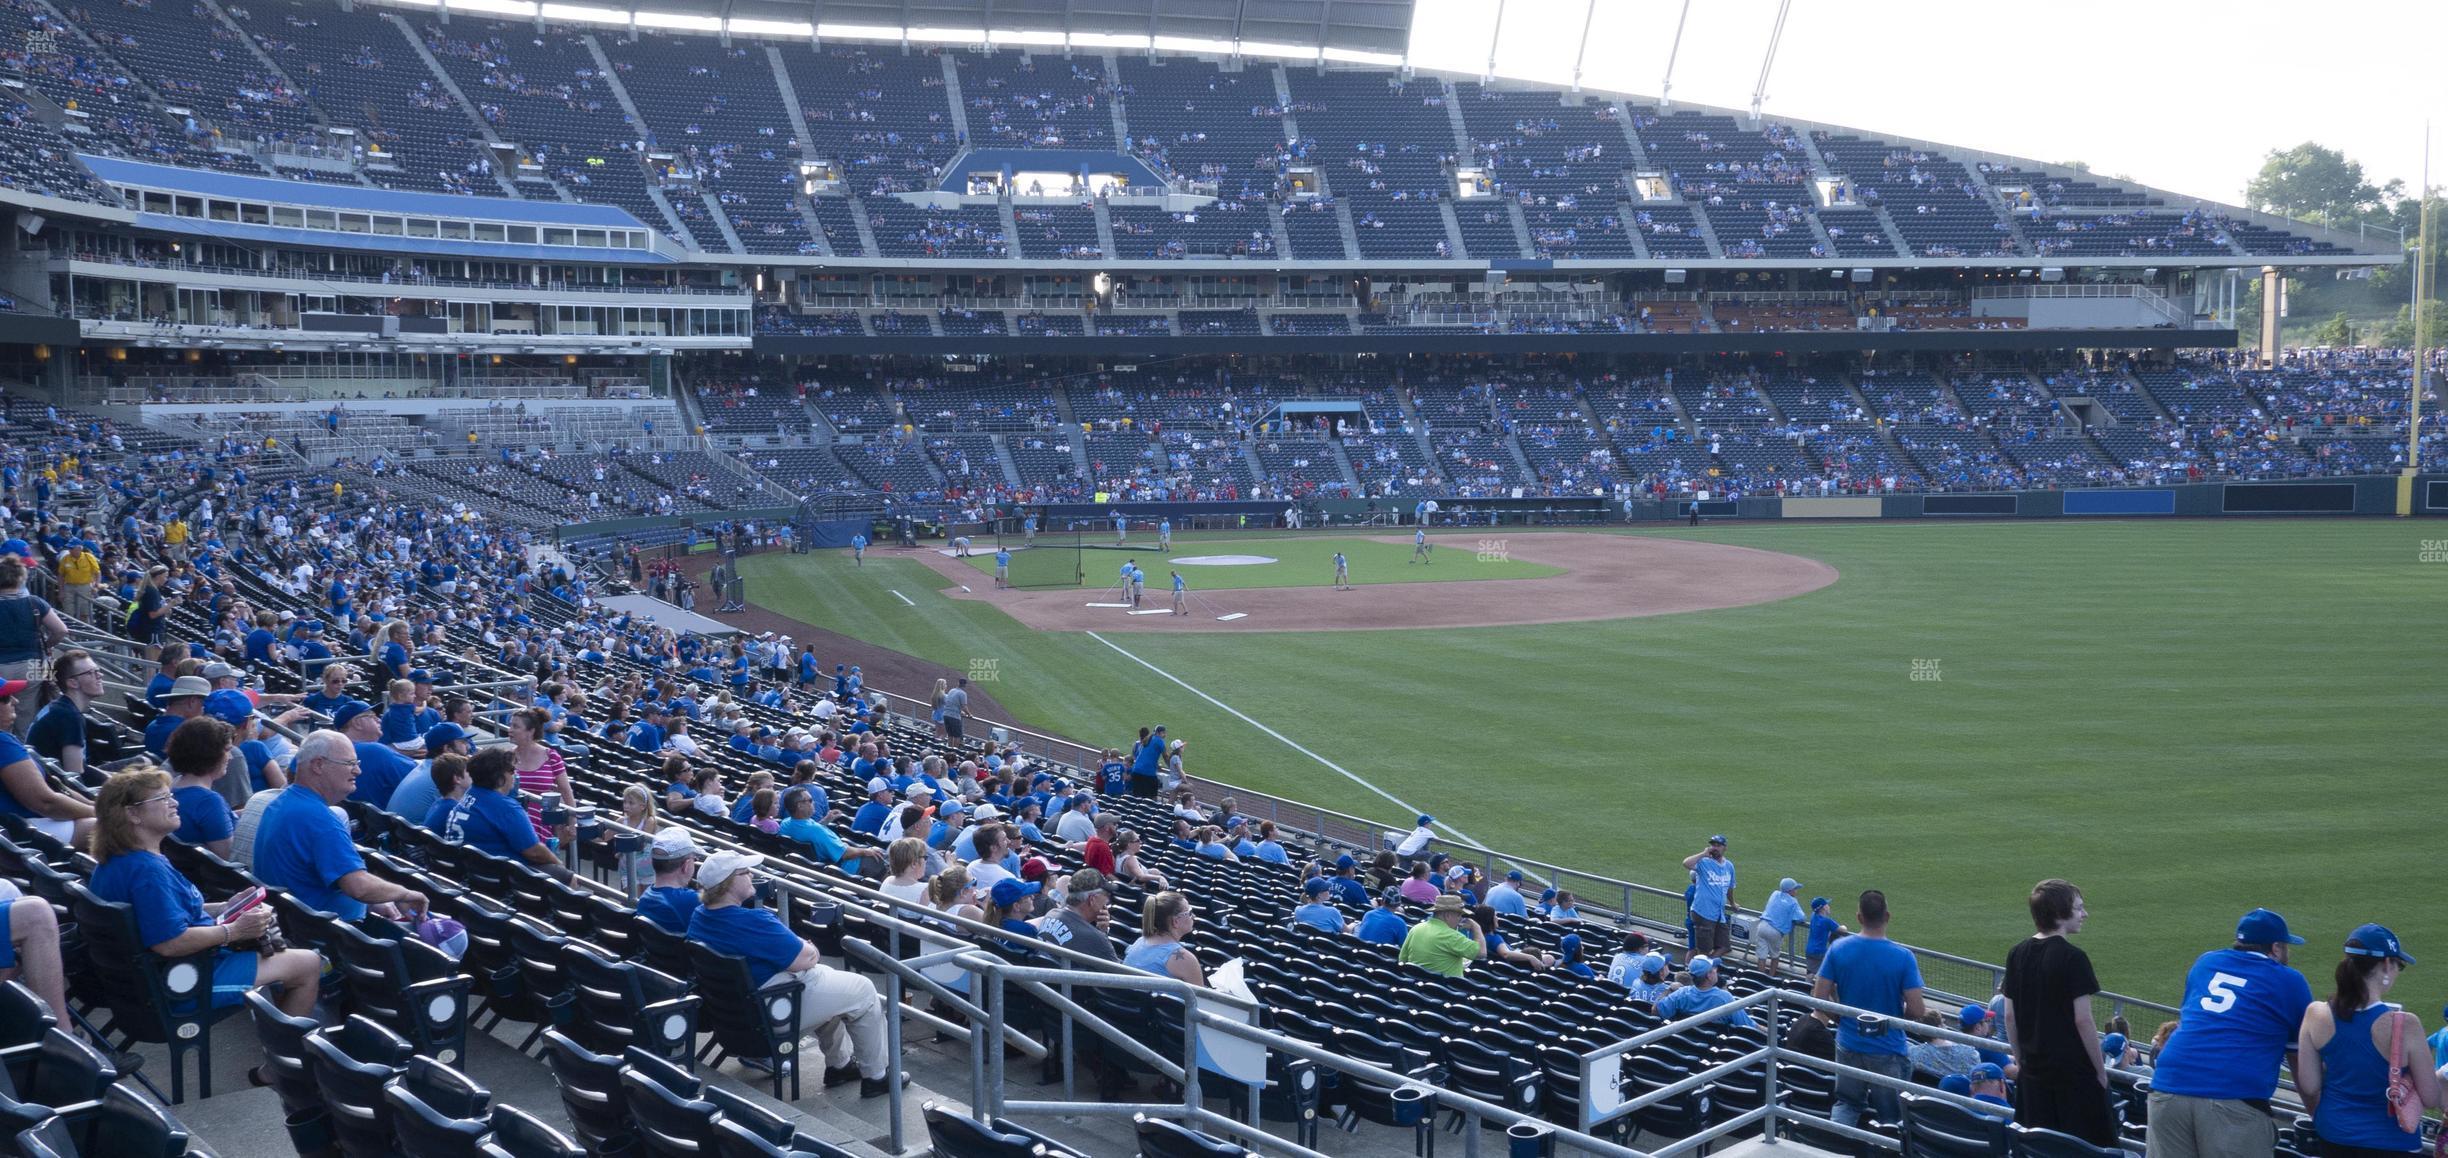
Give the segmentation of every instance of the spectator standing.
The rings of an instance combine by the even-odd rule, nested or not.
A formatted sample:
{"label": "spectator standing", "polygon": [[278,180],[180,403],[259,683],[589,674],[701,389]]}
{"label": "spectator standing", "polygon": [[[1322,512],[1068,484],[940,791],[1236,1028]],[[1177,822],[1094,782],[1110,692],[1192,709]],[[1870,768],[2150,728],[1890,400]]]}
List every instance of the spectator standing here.
{"label": "spectator standing", "polygon": [[2386,1094],[2394,1072],[2402,1068],[2423,1106],[2437,1108],[2442,1104],[2441,1080],[2429,1063],[2419,1016],[2383,1001],[2404,969],[2415,963],[2388,928],[2368,923],[2357,928],[2346,941],[2330,999],[2309,1004],[2300,1023],[2294,1076],[2299,1094],[2311,1115],[2325,1155],[2347,1158],[2422,1152],[2421,1131],[2401,1129]]}
{"label": "spectator standing", "polygon": [[1729,900],[1736,881],[1735,866],[1726,856],[1727,838],[1721,834],[1710,837],[1706,849],[1683,860],[1683,866],[1693,873],[1693,893],[1689,908],[1692,924],[1691,952],[1722,958],[1730,949]]}
{"label": "spectator standing", "polygon": [[57,612],[45,601],[27,590],[27,565],[25,559],[15,554],[0,554],[0,681],[18,688],[7,696],[18,701],[15,720],[8,729],[22,742],[34,722],[34,703],[21,699],[45,652],[65,640],[68,630]]}
{"label": "spectator standing", "polygon": [[1772,973],[1781,972],[1784,955],[1795,927],[1808,919],[1795,895],[1801,885],[1792,877],[1784,877],[1752,927],[1754,948],[1763,966]]}
{"label": "spectator standing", "polygon": [[2238,922],[2232,947],[2205,952],[2189,969],[2175,1031],[2155,1058],[2149,1100],[2149,1158],[2218,1158],[2223,1155],[2272,1153],[2277,1143],[2276,1124],[2269,1111],[2284,1058],[2313,999],[2307,980],[2287,963],[2291,946],[2303,943],[2277,912],[2256,908]]}
{"label": "spectator standing", "polygon": [[942,724],[945,735],[957,749],[965,746],[965,718],[968,695],[968,678],[960,677],[955,685],[945,692],[941,704]]}
{"label": "spectator standing", "polygon": [[2006,1035],[2018,1067],[2016,1118],[2023,1126],[2061,1131],[2100,1146],[2114,1146],[2118,1132],[2108,1093],[2108,1074],[2090,998],[2101,990],[2087,954],[2068,939],[2086,924],[2087,911],[2081,891],[2067,881],[2051,878],[2034,886],[2028,904],[2037,931],[2007,953],[2003,983]]}
{"label": "spectator standing", "polygon": [[[1914,954],[1888,939],[1886,931],[1891,915],[1884,892],[1873,889],[1861,894],[1857,916],[1863,931],[1830,948],[1813,988],[1814,996],[1871,1011],[1874,1016],[1849,1017],[1840,1021],[1824,1011],[1813,1015],[1820,1021],[1834,1024],[1837,1031],[1836,1062],[1905,1081],[1909,1073],[1907,1035],[1895,1020],[1923,1018],[1922,980]],[[1840,1125],[1858,1125],[1865,1106],[1882,1122],[1899,1122],[1899,1091],[1847,1076],[1839,1076],[1831,1118]]]}
{"label": "spectator standing", "polygon": [[1843,925],[1828,914],[1831,903],[1830,897],[1813,897],[1810,907],[1811,914],[1808,938],[1805,947],[1806,958],[1805,969],[1807,975],[1816,976],[1827,953],[1834,940],[1848,932]]}

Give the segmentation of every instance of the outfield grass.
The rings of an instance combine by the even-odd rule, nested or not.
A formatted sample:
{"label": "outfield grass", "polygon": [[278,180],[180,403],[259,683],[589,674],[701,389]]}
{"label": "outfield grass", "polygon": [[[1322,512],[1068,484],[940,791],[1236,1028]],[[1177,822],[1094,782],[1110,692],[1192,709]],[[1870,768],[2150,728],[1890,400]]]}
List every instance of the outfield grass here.
{"label": "outfield grass", "polygon": [[[1489,844],[1652,884],[1680,886],[1680,863],[1710,832],[1729,832],[1747,906],[1782,874],[1839,899],[1874,885],[1890,891],[1900,938],[1992,961],[2028,930],[2022,900],[2033,880],[2062,874],[2085,887],[2093,917],[2083,938],[2111,989],[2173,998],[2190,957],[2230,936],[2235,915],[2257,903],[2279,908],[2312,942],[2305,955],[2317,981],[2346,931],[2367,919],[2391,923],[2415,954],[2448,953],[2448,922],[2434,868],[2448,563],[2418,563],[2421,539],[2448,538],[2437,522],[2232,522],[1726,526],[1649,532],[1807,554],[1841,570],[1835,586],[1783,602],[1694,614],[1564,625],[1398,632],[1112,634],[1115,643]],[[1033,725],[1118,745],[1142,724],[1169,723],[1200,773],[1333,807],[1391,817],[1394,807],[1082,634],[1032,632],[984,603],[939,597],[943,581],[918,563],[817,556],[748,558],[761,601],[800,618],[944,663],[999,660],[998,698]],[[2416,969],[2394,995],[2414,1009],[2438,1009],[2448,975]],[[1936,680],[1913,680],[1915,660],[1935,661]]]}
{"label": "outfield grass", "polygon": [[[1475,539],[1448,535],[1433,536],[1427,560],[1415,564],[1411,543],[1380,542],[1358,537],[1225,537],[1180,535],[1169,552],[1100,549],[1077,552],[1088,589],[1114,584],[1123,561],[1135,559],[1146,573],[1150,596],[1169,591],[1172,558],[1227,554],[1272,556],[1273,563],[1242,565],[1184,565],[1178,568],[1192,591],[1311,586],[1329,587],[1333,579],[1332,558],[1338,551],[1346,554],[1352,583],[1361,586],[1392,583],[1534,578],[1562,573],[1560,568],[1477,551]],[[991,578],[994,568],[993,551],[985,550],[963,560]],[[1015,560],[1015,578],[1028,583],[1026,568]],[[1074,548],[1063,547],[1046,549],[1069,552]]]}

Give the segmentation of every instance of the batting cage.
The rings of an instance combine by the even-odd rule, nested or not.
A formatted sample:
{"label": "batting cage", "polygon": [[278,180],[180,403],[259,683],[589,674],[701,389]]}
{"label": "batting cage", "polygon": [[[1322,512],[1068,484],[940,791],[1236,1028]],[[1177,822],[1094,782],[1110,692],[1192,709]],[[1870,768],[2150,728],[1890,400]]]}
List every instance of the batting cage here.
{"label": "batting cage", "polygon": [[1016,588],[1078,587],[1084,579],[1082,560],[1084,533],[1076,530],[1039,530],[1032,536],[1025,531],[1020,519],[1005,519],[997,522],[995,541],[997,546],[1011,551],[1009,583]]}

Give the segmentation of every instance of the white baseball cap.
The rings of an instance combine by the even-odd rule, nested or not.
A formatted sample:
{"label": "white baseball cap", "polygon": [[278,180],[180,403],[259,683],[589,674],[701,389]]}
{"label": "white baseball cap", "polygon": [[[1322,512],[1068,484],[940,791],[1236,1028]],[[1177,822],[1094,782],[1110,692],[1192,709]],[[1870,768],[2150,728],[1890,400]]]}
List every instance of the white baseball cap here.
{"label": "white baseball cap", "polygon": [[668,827],[657,832],[651,841],[651,854],[654,859],[673,860],[704,855],[687,829]]}
{"label": "white baseball cap", "polygon": [[973,814],[975,820],[982,821],[991,821],[1001,819],[1002,813],[992,803],[978,805]]}
{"label": "white baseball cap", "polygon": [[718,883],[726,880],[736,872],[760,865],[767,859],[761,854],[722,851],[714,854],[701,863],[695,875],[696,884],[703,886]]}

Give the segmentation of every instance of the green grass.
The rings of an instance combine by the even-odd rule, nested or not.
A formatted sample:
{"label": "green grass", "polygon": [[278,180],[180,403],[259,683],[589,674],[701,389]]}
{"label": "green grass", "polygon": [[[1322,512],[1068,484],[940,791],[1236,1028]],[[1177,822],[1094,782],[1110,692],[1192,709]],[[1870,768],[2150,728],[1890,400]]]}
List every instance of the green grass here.
{"label": "green grass", "polygon": [[[2318,980],[2346,931],[2367,919],[2391,923],[2415,954],[2448,953],[2448,918],[2434,874],[2448,564],[2417,562],[2422,540],[2448,537],[2437,522],[2234,522],[1735,526],[1656,532],[1811,555],[1841,570],[1835,586],[1783,602],[1705,613],[1565,625],[1405,632],[1114,634],[1117,644],[1489,844],[1633,880],[1680,887],[1680,863],[1710,832],[1729,832],[1749,906],[1782,874],[1832,897],[1887,888],[1901,938],[1993,962],[2027,929],[2022,898],[2035,879],[2065,875],[2085,888],[2093,918],[2083,938],[2110,989],[2172,999],[2190,957],[2230,935],[2234,916],[2257,903],[2280,909],[2311,942],[2305,959]],[[764,603],[812,622],[945,663],[998,659],[997,697],[1032,725],[1114,744],[1156,721],[1187,740],[1195,771],[1334,808],[1391,817],[1394,807],[1084,635],[1029,631],[985,603],[940,598],[941,579],[916,563],[771,556],[743,561]],[[2448,981],[2417,969],[2395,996],[2436,1010]],[[1912,680],[1914,660],[1936,660],[1937,681]]]}
{"label": "green grass", "polygon": [[[1123,561],[1135,559],[1147,573],[1150,596],[1170,591],[1170,558],[1231,553],[1274,557],[1276,563],[1249,565],[1184,565],[1179,568],[1192,591],[1332,585],[1332,558],[1337,551],[1345,553],[1354,585],[1543,577],[1561,573],[1561,568],[1481,553],[1472,538],[1440,535],[1431,538],[1432,549],[1426,562],[1413,563],[1413,545],[1350,537],[1247,537],[1177,536],[1170,557],[1151,549],[1143,551],[1094,550],[1077,552],[1089,589],[1114,583]],[[994,568],[993,550],[987,548],[963,560],[991,578]],[[1014,576],[1026,584],[1028,572],[1015,551]]]}

